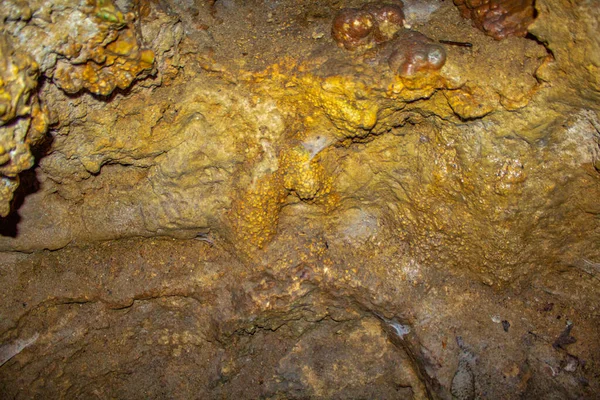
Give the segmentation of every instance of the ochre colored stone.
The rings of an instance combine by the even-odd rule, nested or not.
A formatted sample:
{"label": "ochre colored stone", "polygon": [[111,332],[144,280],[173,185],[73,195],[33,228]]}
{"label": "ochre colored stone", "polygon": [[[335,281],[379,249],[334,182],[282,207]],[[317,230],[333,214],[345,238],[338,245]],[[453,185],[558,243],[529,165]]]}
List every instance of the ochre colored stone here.
{"label": "ochre colored stone", "polygon": [[47,130],[48,118],[44,107],[40,105],[36,91],[39,68],[37,64],[28,54],[19,52],[12,47],[7,36],[0,34],[0,218],[8,215],[11,209],[10,204],[19,182],[19,173],[32,167],[34,162],[33,156],[30,151],[30,145],[37,142]]}
{"label": "ochre colored stone", "polygon": [[[370,31],[352,52],[329,36],[337,10],[347,7],[375,14],[386,9],[381,3],[317,0],[262,2],[8,0],[0,2],[0,26],[9,48],[2,73],[0,167],[5,174],[0,193],[7,200],[22,180],[8,217],[0,218],[0,398],[9,398],[403,398],[593,398],[600,391],[598,327],[600,252],[600,161],[597,10],[591,2],[536,1],[538,19],[527,29],[537,38],[515,36],[497,42],[477,29],[448,1],[403,1],[412,31],[398,30],[398,11],[385,32]],[[443,47],[446,63],[423,67],[424,56]],[[402,57],[402,35],[418,39],[408,63]],[[79,93],[67,93],[57,85],[56,71]],[[33,146],[48,124],[50,129],[44,146]],[[120,87],[105,97],[89,92]],[[16,173],[15,165],[33,167]]]}

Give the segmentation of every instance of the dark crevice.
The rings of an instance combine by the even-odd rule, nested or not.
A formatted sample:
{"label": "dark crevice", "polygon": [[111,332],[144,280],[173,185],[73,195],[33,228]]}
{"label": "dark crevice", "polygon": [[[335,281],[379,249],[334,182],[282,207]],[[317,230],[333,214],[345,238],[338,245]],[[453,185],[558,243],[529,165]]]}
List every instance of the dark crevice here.
{"label": "dark crevice", "polygon": [[30,169],[23,171],[19,174],[19,185],[13,195],[13,199],[11,203],[11,212],[5,217],[0,217],[0,236],[16,238],[18,235],[18,225],[21,220],[21,216],[19,215],[18,211],[25,201],[26,197],[39,191],[40,187],[40,183],[37,178],[36,169],[39,165],[39,161],[49,153],[52,145],[53,139],[52,135],[46,135],[38,142],[31,146],[30,150],[35,160],[34,164]]}

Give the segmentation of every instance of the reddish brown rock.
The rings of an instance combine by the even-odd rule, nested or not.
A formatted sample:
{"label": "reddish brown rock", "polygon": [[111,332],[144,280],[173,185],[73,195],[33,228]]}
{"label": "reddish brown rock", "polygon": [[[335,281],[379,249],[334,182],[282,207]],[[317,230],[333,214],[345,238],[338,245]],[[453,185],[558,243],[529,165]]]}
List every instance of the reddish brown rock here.
{"label": "reddish brown rock", "polygon": [[374,17],[369,13],[365,11],[356,9],[344,9],[334,18],[332,29],[332,35],[334,39],[341,46],[349,50],[353,50],[364,45],[369,44],[375,23]]}
{"label": "reddish brown rock", "polygon": [[401,76],[406,77],[412,76],[421,71],[434,70],[438,70],[442,68],[446,61],[446,53],[442,46],[434,43],[433,40],[418,32],[407,30],[401,33],[393,43],[394,50],[389,58],[388,63],[393,72]]}
{"label": "reddish brown rock", "polygon": [[400,5],[390,4],[368,3],[360,9],[350,8],[343,9],[334,17],[332,28],[332,36],[337,43],[348,50],[354,50],[360,48],[368,48],[374,45],[388,41],[403,27],[404,19],[404,14]]}
{"label": "reddish brown rock", "polygon": [[472,20],[474,25],[488,35],[498,40],[513,36],[522,37],[526,35],[528,26],[533,22],[535,14],[534,4],[534,0],[454,0],[455,5],[458,7],[463,17]]}
{"label": "reddish brown rock", "polygon": [[376,21],[376,25],[374,29],[374,38],[377,43],[381,43],[391,39],[395,33],[402,29],[405,19],[402,6],[393,4],[387,4],[369,3],[362,7],[363,10],[371,14]]}

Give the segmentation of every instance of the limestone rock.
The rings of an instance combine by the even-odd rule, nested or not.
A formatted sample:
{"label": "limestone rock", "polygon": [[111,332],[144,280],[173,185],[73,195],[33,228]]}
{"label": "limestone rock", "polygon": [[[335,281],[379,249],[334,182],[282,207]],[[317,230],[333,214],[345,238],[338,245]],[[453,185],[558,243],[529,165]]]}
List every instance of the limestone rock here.
{"label": "limestone rock", "polygon": [[[588,2],[572,5],[564,4],[558,1],[549,0],[537,1],[536,6],[539,16],[529,30],[541,41],[546,43],[553,56],[553,62],[549,62],[540,72],[540,79],[556,82],[566,82],[561,87],[563,91],[561,97],[568,96],[570,103],[584,102],[586,106],[597,110],[600,97],[600,60],[599,56],[600,40],[595,34],[600,16],[598,8]],[[567,21],[576,21],[576,23],[564,23]]]}
{"label": "limestone rock", "polygon": [[109,95],[115,88],[126,89],[137,78],[151,71],[154,59],[153,51],[140,49],[133,24],[134,13],[124,14],[109,0],[69,0],[53,1],[35,0],[27,2],[9,0],[3,4],[0,15],[6,15],[2,30],[14,37],[15,46],[23,51],[28,50],[40,67],[41,72],[68,93],[76,93],[84,88],[97,95]]}
{"label": "limestone rock", "polygon": [[39,99],[35,90],[37,85],[38,65],[27,53],[23,53],[14,49],[5,35],[0,34],[0,199],[0,217],[6,217],[10,211],[10,203],[19,182],[19,173],[33,166],[34,160],[30,150],[30,145],[38,141],[46,131],[47,123],[47,117],[44,107],[40,105]]}
{"label": "limestone rock", "polygon": [[[367,33],[368,45],[347,51],[329,35],[336,15],[343,8],[361,9],[365,2],[323,0],[241,1],[67,2],[2,2],[2,29],[9,51],[7,78],[6,123],[1,126],[2,142],[37,138],[35,100],[48,105],[49,138],[34,168],[25,174],[11,213],[0,221],[0,347],[5,362],[0,367],[0,397],[289,398],[592,398],[600,389],[595,373],[600,367],[597,335],[600,264],[600,120],[594,63],[598,39],[592,35],[596,14],[589,4],[568,4],[550,0],[536,2],[539,14],[528,35],[495,40],[472,26],[450,1],[407,2],[405,20],[426,50],[412,52],[412,63],[442,47],[446,57],[442,66],[405,71],[398,46],[405,31]],[[86,89],[96,79],[124,72],[142,62],[144,48],[155,54],[134,85],[101,97]],[[75,96],[59,87],[59,70],[79,79],[90,65],[96,75]],[[13,175],[13,150],[1,167]],[[67,20],[82,29],[79,36],[64,27]],[[380,11],[386,4],[376,3],[364,7]],[[42,37],[58,46],[42,46]]]}

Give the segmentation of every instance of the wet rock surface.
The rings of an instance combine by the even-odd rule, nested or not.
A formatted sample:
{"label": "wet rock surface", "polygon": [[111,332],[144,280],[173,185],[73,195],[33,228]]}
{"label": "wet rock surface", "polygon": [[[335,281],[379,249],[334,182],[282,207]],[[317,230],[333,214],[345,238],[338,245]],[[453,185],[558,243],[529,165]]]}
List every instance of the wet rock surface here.
{"label": "wet rock surface", "polygon": [[13,48],[7,38],[3,34],[0,38],[0,56],[2,60],[0,83],[0,218],[5,217],[11,212],[10,203],[19,184],[19,173],[31,168],[34,164],[34,157],[29,146],[40,141],[47,127],[48,119],[45,107],[40,104],[36,91],[39,70],[36,62],[26,54],[20,53]]}
{"label": "wet rock surface", "polygon": [[[597,11],[589,4],[568,5],[552,0],[536,1],[537,17],[529,29],[534,38],[512,37],[497,42],[472,26],[451,2],[267,1],[146,2],[66,1],[3,2],[1,6],[2,52],[10,55],[2,70],[0,129],[0,169],[5,207],[0,222],[0,396],[10,398],[460,398],[593,398],[599,388],[600,352],[597,337],[600,270],[600,89],[595,68]],[[350,47],[336,43],[335,18],[347,9],[368,13],[375,24]],[[401,27],[374,15],[386,7],[405,16]],[[432,68],[423,60],[436,51],[446,57]],[[64,31],[68,20],[80,30]]]}
{"label": "wet rock surface", "polygon": [[488,35],[498,40],[504,39],[511,36],[521,37],[526,35],[528,27],[534,20],[536,13],[534,6],[535,0],[453,0],[463,17],[471,19],[476,27]]}

